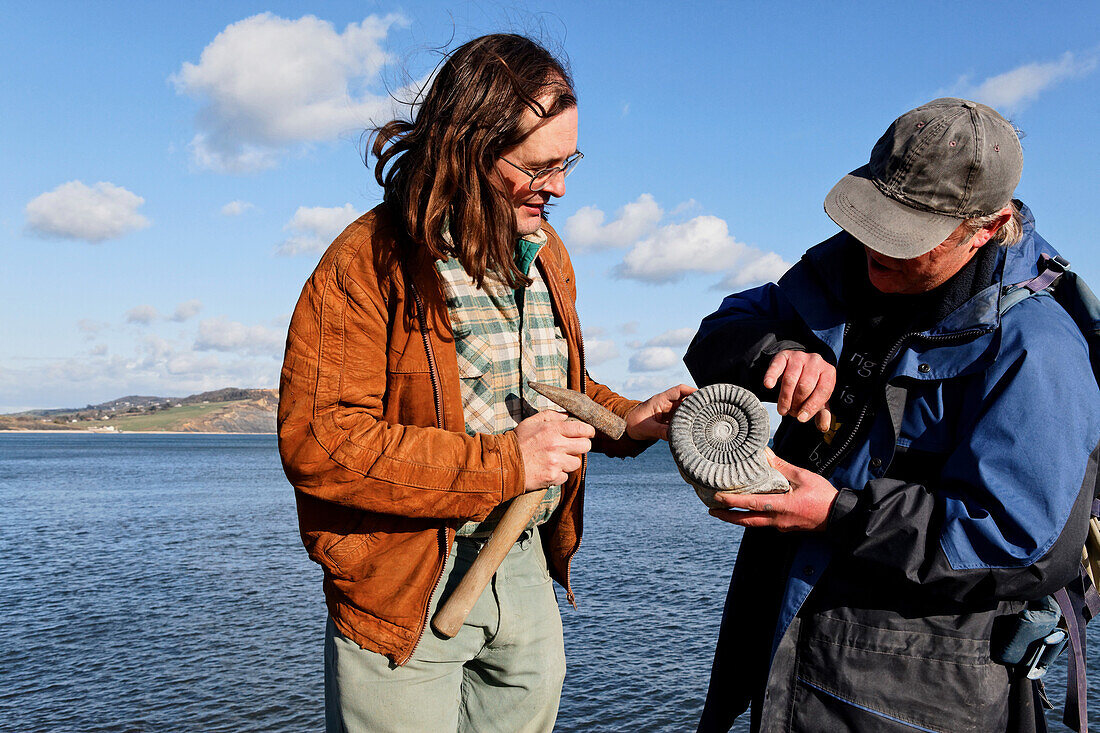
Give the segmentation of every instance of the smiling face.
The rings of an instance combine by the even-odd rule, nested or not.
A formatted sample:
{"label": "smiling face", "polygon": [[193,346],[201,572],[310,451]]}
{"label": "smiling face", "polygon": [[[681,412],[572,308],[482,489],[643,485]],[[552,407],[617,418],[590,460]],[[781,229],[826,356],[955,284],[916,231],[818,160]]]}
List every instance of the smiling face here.
{"label": "smiling face", "polygon": [[523,123],[532,130],[521,143],[506,150],[495,163],[493,180],[498,189],[507,196],[514,209],[517,233],[521,236],[534,234],[541,228],[545,206],[551,197],[562,197],[565,192],[564,174],[555,174],[541,191],[530,191],[531,176],[508,164],[505,159],[531,173],[547,168],[559,166],[577,150],[578,132],[578,116],[576,107],[571,107],[550,118],[541,119],[528,109]]}

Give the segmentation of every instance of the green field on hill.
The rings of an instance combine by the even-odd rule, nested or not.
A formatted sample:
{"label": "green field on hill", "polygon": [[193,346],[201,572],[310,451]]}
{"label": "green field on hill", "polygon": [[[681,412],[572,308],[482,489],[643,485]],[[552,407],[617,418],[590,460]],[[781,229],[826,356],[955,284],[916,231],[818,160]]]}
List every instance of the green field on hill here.
{"label": "green field on hill", "polygon": [[184,422],[202,419],[247,402],[247,400],[188,405],[163,409],[149,414],[127,415],[123,414],[108,420],[92,420],[71,424],[76,428],[100,428],[112,426],[121,431],[174,431]]}

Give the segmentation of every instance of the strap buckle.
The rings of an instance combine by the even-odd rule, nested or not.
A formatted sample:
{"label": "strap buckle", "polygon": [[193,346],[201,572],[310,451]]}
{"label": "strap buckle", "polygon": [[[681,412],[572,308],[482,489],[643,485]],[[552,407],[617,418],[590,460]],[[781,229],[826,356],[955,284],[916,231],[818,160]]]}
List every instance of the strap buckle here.
{"label": "strap buckle", "polygon": [[1047,269],[1053,270],[1061,274],[1066,272],[1070,267],[1070,263],[1061,254],[1051,256],[1045,256],[1044,261]]}
{"label": "strap buckle", "polygon": [[1069,639],[1067,631],[1061,628],[1057,628],[1045,637],[1036,641],[1029,650],[1019,668],[1026,678],[1032,680],[1041,679],[1048,669],[1051,663],[1058,657],[1065,647]]}

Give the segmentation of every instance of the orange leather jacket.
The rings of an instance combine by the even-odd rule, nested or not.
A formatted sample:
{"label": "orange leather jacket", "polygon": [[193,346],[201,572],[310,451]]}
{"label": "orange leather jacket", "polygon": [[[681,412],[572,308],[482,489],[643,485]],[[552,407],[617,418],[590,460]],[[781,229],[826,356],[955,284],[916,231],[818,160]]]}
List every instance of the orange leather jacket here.
{"label": "orange leather jacket", "polygon": [[[424,253],[400,257],[400,225],[382,204],[350,225],[332,244],[305,285],[291,320],[281,378],[278,418],[279,447],[285,473],[295,489],[301,536],[311,558],[323,567],[327,607],[338,629],[350,639],[403,665],[410,658],[427,625],[427,608],[460,524],[485,518],[494,507],[524,492],[524,468],[514,433],[466,435],[453,333],[436,268]],[[582,335],[576,311],[574,271],[561,240],[547,224],[548,241],[537,257],[569,348],[568,383],[623,417],[637,404],[586,378]],[[569,564],[580,542],[585,464],[563,486],[561,505],[541,534],[553,577],[573,596],[569,583]],[[596,438],[593,449],[615,456],[637,455],[649,444],[625,438],[617,441]]]}

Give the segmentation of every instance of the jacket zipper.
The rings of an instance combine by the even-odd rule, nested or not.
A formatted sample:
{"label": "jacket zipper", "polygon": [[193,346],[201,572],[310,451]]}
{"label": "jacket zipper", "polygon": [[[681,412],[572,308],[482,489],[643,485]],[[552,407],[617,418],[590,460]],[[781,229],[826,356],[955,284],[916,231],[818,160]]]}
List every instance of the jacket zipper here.
{"label": "jacket zipper", "polygon": [[[578,354],[580,365],[580,390],[582,394],[587,394],[587,378],[585,362],[584,342],[579,317],[574,306],[568,311],[577,334]],[[567,317],[565,306],[568,300],[561,295],[561,281],[568,282],[559,270],[554,269],[554,277],[547,278],[547,283],[553,304],[557,307],[557,313],[564,318]],[[564,586],[567,594],[567,600],[575,610],[577,605],[571,585],[571,565],[573,557],[579,549],[582,539],[578,537],[576,545],[572,549],[566,559],[566,569]],[[587,464],[587,454],[582,459],[578,488],[583,485],[586,476]],[[540,259],[544,251],[539,250]]]}
{"label": "jacket zipper", "polygon": [[[578,336],[578,348],[580,364],[581,394],[587,394],[587,377],[585,363],[584,341],[578,314],[573,308],[574,320]],[[578,608],[571,585],[571,567],[572,559],[579,549],[582,539],[578,537],[577,543],[567,558],[566,581],[567,600],[574,609]],[[580,478],[578,488],[583,487],[586,475],[587,463],[587,453],[582,458],[582,465],[580,469]]]}
{"label": "jacket zipper", "polygon": [[412,292],[417,312],[417,316],[427,357],[430,377],[432,383],[434,404],[436,412],[436,426],[442,430],[444,424],[443,417],[441,386],[438,379],[438,374],[428,332],[426,317],[421,299],[415,285],[410,282],[410,288]]}
{"label": "jacket zipper", "polygon": [[[916,339],[927,342],[949,343],[955,341],[961,341],[985,333],[987,329],[971,329],[953,334],[923,336],[918,332],[910,332],[901,337],[891,348],[879,369],[878,380],[882,378],[886,370],[904,344],[911,339]],[[847,452],[859,434],[860,429],[870,409],[870,404],[866,402],[857,418],[852,430],[842,444],[817,471],[821,475],[826,475]],[[850,325],[846,323],[844,331],[845,338],[848,334]]]}
{"label": "jacket zipper", "polygon": [[[443,417],[441,388],[433,352],[427,328],[426,316],[420,296],[410,278],[409,287],[412,293],[417,313],[417,317],[427,357],[430,378],[432,385],[434,402],[436,413],[436,427],[442,429],[444,424]],[[429,621],[429,614],[432,598],[442,578],[445,569],[449,554],[446,537],[446,526],[439,528],[438,537],[443,559],[439,572],[430,592],[416,641],[407,654],[396,663],[400,666],[406,664],[411,658],[423,637]]]}

